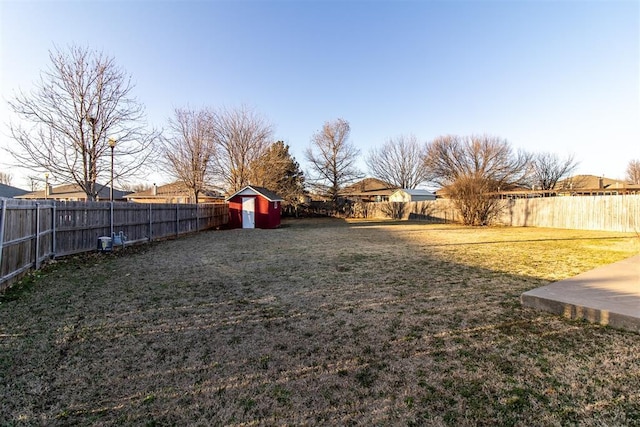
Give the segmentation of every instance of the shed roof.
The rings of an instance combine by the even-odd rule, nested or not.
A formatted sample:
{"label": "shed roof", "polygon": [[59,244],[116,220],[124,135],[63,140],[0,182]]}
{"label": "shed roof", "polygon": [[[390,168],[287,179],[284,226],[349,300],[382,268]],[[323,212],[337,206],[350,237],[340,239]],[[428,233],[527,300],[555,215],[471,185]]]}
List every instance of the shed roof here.
{"label": "shed roof", "polygon": [[238,195],[252,193],[256,195],[260,195],[270,201],[284,201],[284,199],[279,196],[275,193],[263,187],[253,186],[245,186],[245,187],[233,194],[226,199],[229,200]]}

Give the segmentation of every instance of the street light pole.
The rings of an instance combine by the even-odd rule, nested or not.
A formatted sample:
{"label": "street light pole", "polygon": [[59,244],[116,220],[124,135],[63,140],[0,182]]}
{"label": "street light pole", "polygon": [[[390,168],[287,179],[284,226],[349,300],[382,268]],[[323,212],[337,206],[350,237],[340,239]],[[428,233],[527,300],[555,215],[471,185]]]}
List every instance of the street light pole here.
{"label": "street light pole", "polygon": [[114,190],[113,186],[114,182],[114,149],[116,144],[116,140],[109,137],[108,144],[111,150],[111,165],[110,200],[110,232],[111,244],[113,248],[114,230]]}
{"label": "street light pole", "polygon": [[47,172],[43,175],[45,175],[45,189],[44,193],[45,199],[46,201],[48,198],[49,189],[48,182],[49,173]]}
{"label": "street light pole", "polygon": [[116,144],[116,140],[112,138],[109,138],[108,143],[109,146],[111,150],[111,170],[110,191],[110,201],[113,202],[114,200],[114,149]]}

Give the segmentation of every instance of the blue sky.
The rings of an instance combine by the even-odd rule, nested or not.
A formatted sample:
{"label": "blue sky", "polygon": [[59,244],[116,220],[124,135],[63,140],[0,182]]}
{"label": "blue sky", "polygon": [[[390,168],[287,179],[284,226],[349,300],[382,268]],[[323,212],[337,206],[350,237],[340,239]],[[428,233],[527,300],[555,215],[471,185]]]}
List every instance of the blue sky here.
{"label": "blue sky", "polygon": [[[133,77],[136,96],[146,107],[150,123],[162,129],[176,107],[252,106],[275,125],[275,138],[287,142],[300,165],[306,166],[303,154],[313,133],[326,121],[341,117],[351,122],[351,141],[365,153],[396,135],[413,133],[425,142],[443,134],[489,134],[508,139],[514,147],[534,151],[552,151],[561,156],[573,153],[581,163],[578,172],[622,178],[629,159],[640,159],[640,1],[140,1],[0,1],[0,115],[3,123],[10,117],[5,103],[17,89],[29,90],[48,63],[48,49],[78,44],[104,51]],[[21,171],[13,169],[14,185],[25,186]],[[0,139],[2,147],[11,143],[3,124]]]}

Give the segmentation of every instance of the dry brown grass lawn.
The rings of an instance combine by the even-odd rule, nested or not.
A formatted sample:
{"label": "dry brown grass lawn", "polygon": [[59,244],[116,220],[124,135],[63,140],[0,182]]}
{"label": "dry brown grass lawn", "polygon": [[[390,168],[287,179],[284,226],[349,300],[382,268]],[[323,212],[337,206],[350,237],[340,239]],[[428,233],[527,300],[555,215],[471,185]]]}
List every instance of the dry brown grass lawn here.
{"label": "dry brown grass lawn", "polygon": [[627,234],[524,228],[473,228],[401,222],[301,221],[287,221],[282,229],[217,231],[131,249],[112,255],[94,255],[55,263],[1,299],[0,310],[0,425],[311,425],[623,425],[640,424],[640,335],[595,325],[570,321],[520,306],[519,295],[527,290],[639,253],[638,238]]}

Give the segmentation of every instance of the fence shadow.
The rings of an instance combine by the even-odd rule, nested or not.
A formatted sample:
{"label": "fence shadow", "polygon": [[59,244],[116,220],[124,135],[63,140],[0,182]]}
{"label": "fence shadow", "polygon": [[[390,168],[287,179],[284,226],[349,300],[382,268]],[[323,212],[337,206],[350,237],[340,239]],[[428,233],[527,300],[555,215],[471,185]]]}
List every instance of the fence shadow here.
{"label": "fence shadow", "polygon": [[111,202],[70,202],[47,200],[41,201],[21,200],[0,198],[0,291],[5,289],[31,269],[38,269],[47,259],[98,250],[100,237],[118,235],[122,244],[135,244],[202,231],[222,226],[228,221],[228,204],[146,204]]}

